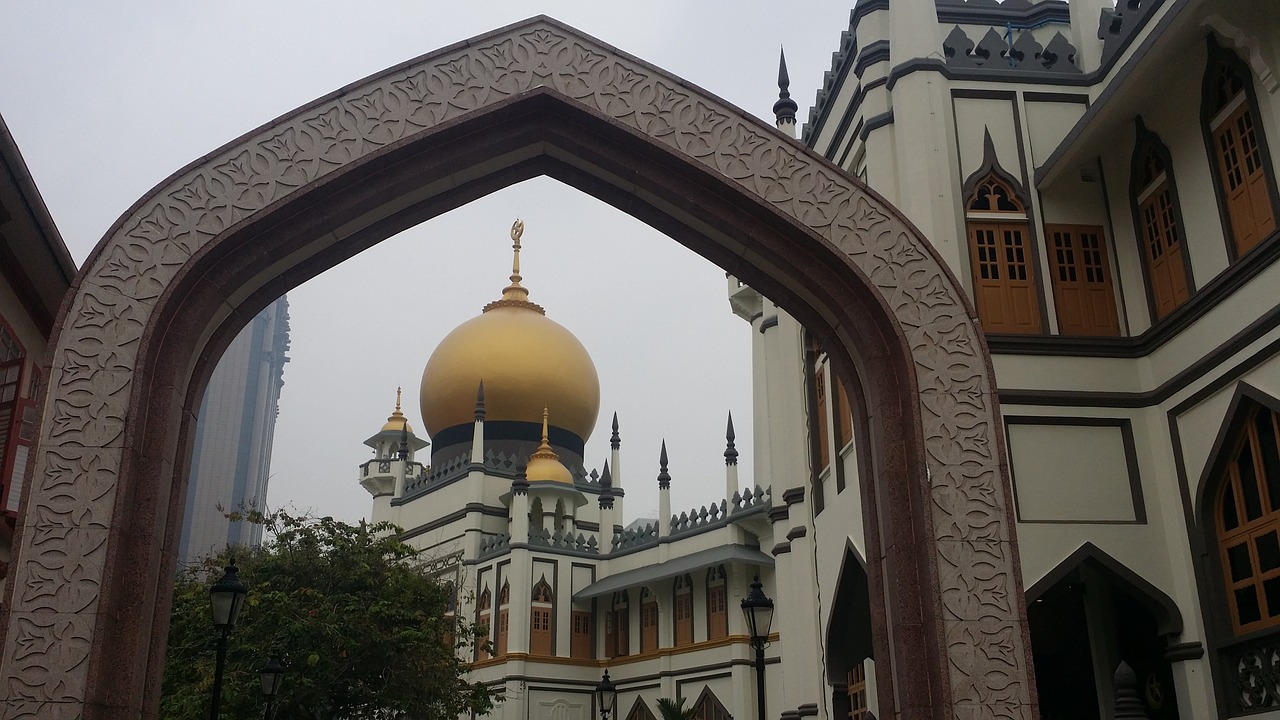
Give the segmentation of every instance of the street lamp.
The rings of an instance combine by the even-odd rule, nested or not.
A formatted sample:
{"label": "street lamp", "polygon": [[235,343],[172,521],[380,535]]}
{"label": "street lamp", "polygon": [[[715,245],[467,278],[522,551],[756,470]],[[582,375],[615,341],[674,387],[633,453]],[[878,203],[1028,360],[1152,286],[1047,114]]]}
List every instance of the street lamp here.
{"label": "street lamp", "polygon": [[741,606],[749,632],[751,644],[756,650],[755,666],[757,676],[758,720],[766,720],[764,679],[765,659],[764,650],[766,646],[774,611],[774,602],[762,592],[762,585],[757,574],[750,586],[750,591],[741,602]]}
{"label": "street lamp", "polygon": [[615,708],[617,691],[609,676],[608,670],[606,669],[601,680],[597,686],[595,692],[602,720],[608,720]]}
{"label": "street lamp", "polygon": [[235,624],[247,594],[247,589],[240,579],[234,559],[232,557],[223,576],[211,589],[210,593],[214,626],[219,632],[210,716],[211,720],[217,720],[220,708],[222,679],[225,667],[228,637]]}
{"label": "street lamp", "polygon": [[269,720],[273,702],[279,691],[283,678],[284,669],[279,654],[272,652],[265,666],[259,670],[262,693],[266,701],[263,719]]}

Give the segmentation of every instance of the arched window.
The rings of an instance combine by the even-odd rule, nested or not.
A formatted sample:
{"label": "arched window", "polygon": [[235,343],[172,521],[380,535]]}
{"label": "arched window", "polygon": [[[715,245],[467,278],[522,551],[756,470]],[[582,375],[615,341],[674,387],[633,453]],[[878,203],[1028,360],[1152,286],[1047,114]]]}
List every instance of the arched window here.
{"label": "arched window", "polygon": [[692,578],[689,574],[678,576],[674,585],[673,607],[675,616],[674,643],[676,647],[690,645],[694,642]]}
{"label": "arched window", "polygon": [[723,564],[708,569],[706,581],[707,630],[708,640],[712,640],[727,637],[728,633],[727,592],[727,586]]}
{"label": "arched window", "polygon": [[505,580],[499,594],[499,605],[497,617],[497,639],[495,645],[495,654],[500,657],[507,654],[508,643],[510,591],[509,585]]}
{"label": "arched window", "polygon": [[1219,46],[1211,34],[1208,39],[1208,64],[1203,82],[1201,117],[1211,163],[1215,168],[1215,189],[1223,215],[1223,226],[1236,256],[1244,256],[1275,230],[1276,221],[1274,182],[1253,92],[1250,68],[1228,50]]}
{"label": "arched window", "polygon": [[1150,308],[1153,321],[1163,318],[1187,300],[1193,288],[1183,240],[1182,222],[1168,150],[1154,133],[1149,132],[1141,119],[1137,118],[1137,138],[1131,170],[1131,196],[1137,234],[1140,240]]}
{"label": "arched window", "polygon": [[483,628],[483,635],[476,640],[476,660],[484,660],[490,658],[489,643],[492,635],[490,628],[492,601],[492,596],[489,588],[485,587],[478,598],[477,605],[477,624]]}
{"label": "arched window", "polygon": [[530,624],[530,653],[534,655],[549,656],[553,654],[553,639],[554,592],[543,575],[539,582],[535,584],[532,595],[531,619]]}
{"label": "arched window", "polygon": [[1238,634],[1280,625],[1280,419],[1275,411],[1255,404],[1250,404],[1236,437],[1230,443],[1225,467],[1218,476],[1214,508],[1219,553],[1233,629]]}
{"label": "arched window", "polygon": [[624,590],[613,594],[609,612],[606,615],[606,642],[605,653],[608,658],[617,657],[629,655],[629,599],[628,592]]}
{"label": "arched window", "polygon": [[983,329],[989,333],[1037,334],[1042,331],[1038,289],[1026,207],[1011,179],[995,164],[994,153],[988,136],[985,165],[970,181],[966,197],[967,231],[974,286],[974,296]]}
{"label": "arched window", "polygon": [[693,717],[697,720],[733,720],[733,716],[709,688],[705,685],[703,690],[693,705]]}

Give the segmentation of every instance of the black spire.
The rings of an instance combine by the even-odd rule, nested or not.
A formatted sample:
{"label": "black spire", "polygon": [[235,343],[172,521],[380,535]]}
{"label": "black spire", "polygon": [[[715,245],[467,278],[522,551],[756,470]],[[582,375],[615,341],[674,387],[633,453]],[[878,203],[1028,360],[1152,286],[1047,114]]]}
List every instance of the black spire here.
{"label": "black spire", "polygon": [[409,455],[408,434],[408,426],[406,422],[402,426],[398,449],[398,458],[401,460],[407,460]]}
{"label": "black spire", "polygon": [[779,123],[786,121],[792,123],[796,122],[797,103],[790,98],[789,87],[790,82],[783,51],[780,47],[780,59],[778,79],[779,93],[779,98],[772,108]]}
{"label": "black spire", "polygon": [[664,439],[662,443],[660,455],[660,471],[657,478],[660,489],[669,489],[670,485],[671,477],[668,472],[668,457]]}
{"label": "black spire", "polygon": [[739,454],[735,447],[735,434],[733,426],[731,410],[728,415],[728,421],[726,435],[727,444],[724,453],[725,461],[726,465],[733,466],[737,466],[737,459]]}
{"label": "black spire", "polygon": [[620,447],[619,425],[616,410],[613,415],[612,424],[612,433],[610,442],[612,450],[618,450]]}
{"label": "black spire", "polygon": [[483,421],[485,417],[484,389],[483,380],[479,383],[476,397],[475,416],[475,422]]}
{"label": "black spire", "polygon": [[614,502],[614,496],[612,490],[612,481],[610,468],[607,458],[604,463],[603,471],[600,480],[601,492],[599,498],[599,505],[601,509],[612,509]]}

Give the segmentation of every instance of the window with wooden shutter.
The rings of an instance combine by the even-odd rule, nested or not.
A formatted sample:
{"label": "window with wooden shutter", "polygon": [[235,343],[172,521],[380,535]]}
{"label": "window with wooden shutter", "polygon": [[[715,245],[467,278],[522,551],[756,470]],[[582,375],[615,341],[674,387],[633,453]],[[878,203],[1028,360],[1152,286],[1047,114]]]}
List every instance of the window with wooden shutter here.
{"label": "window with wooden shutter", "polygon": [[592,639],[593,635],[592,631],[593,619],[591,611],[580,611],[574,610],[571,616],[572,627],[570,653],[572,658],[589,659],[594,657]]}
{"label": "window with wooden shutter", "polygon": [[640,629],[641,633],[640,648],[641,653],[654,651],[658,648],[659,628],[659,609],[657,601],[645,588],[641,594],[640,617]]}
{"label": "window with wooden shutter", "polygon": [[847,694],[849,702],[848,720],[864,720],[869,714],[867,680],[866,682],[865,662],[858,662],[847,673]]}
{"label": "window with wooden shutter", "polygon": [[1192,290],[1182,232],[1180,211],[1177,204],[1173,178],[1167,163],[1167,151],[1156,136],[1148,131],[1138,118],[1138,144],[1135,151],[1131,182],[1137,231],[1142,250],[1142,255],[1153,320],[1161,319],[1188,300]]}
{"label": "window with wooden shutter", "polygon": [[1270,168],[1260,145],[1262,128],[1256,122],[1258,115],[1248,91],[1251,80],[1248,67],[1211,39],[1209,56],[1210,60],[1205,80],[1202,116],[1205,120],[1212,161],[1216,168],[1216,189],[1226,216],[1224,223],[1238,256],[1244,256],[1276,229],[1275,212],[1268,174]]}
{"label": "window with wooden shutter", "polygon": [[[7,495],[8,505],[14,505],[17,488],[15,481],[21,482],[22,475],[15,472],[15,462],[19,453],[18,441],[24,415],[20,381],[25,358],[25,351],[12,329],[0,318],[0,490],[0,494]],[[25,465],[26,449],[22,453]]]}
{"label": "window with wooden shutter", "polygon": [[1046,225],[1045,229],[1059,330],[1061,335],[1119,336],[1119,328],[1114,292],[1102,228],[1094,226],[1066,225]]}
{"label": "window with wooden shutter", "polygon": [[1025,209],[1013,188],[993,171],[977,183],[967,202],[967,230],[976,304],[983,329],[989,333],[1037,334],[1041,332],[1039,300],[1030,233]]}
{"label": "window with wooden shutter", "polygon": [[833,383],[836,387],[835,402],[835,409],[833,415],[836,425],[837,446],[842,450],[853,440],[853,429],[851,409],[845,388],[844,383],[833,377]]}
{"label": "window with wooden shutter", "polygon": [[477,623],[482,629],[483,635],[476,640],[476,660],[484,660],[491,657],[488,645],[493,635],[491,623],[491,615],[492,597],[489,589],[485,588],[479,597],[477,604]]}
{"label": "window with wooden shutter", "polygon": [[727,589],[723,565],[708,569],[706,596],[708,640],[713,640],[728,636]]}
{"label": "window with wooden shutter", "polygon": [[831,453],[828,432],[825,368],[823,364],[814,369],[816,404],[814,413],[816,422],[814,431],[818,434],[819,460],[819,468],[825,468],[829,465]]}
{"label": "window with wooden shutter", "polygon": [[499,608],[497,616],[497,626],[495,652],[496,656],[502,656],[507,654],[508,641],[510,588],[508,583],[504,581],[499,596]]}
{"label": "window with wooden shutter", "polygon": [[535,585],[532,597],[530,628],[530,653],[534,655],[549,656],[553,655],[553,624],[552,620],[554,611],[553,592],[545,576]]}
{"label": "window with wooden shutter", "polygon": [[629,616],[628,595],[626,590],[613,594],[610,611],[606,614],[605,641],[605,653],[607,657],[621,657],[629,654]]}
{"label": "window with wooden shutter", "polygon": [[1232,444],[1224,472],[1219,476],[1215,508],[1219,554],[1233,629],[1239,634],[1280,625],[1280,418],[1275,411],[1256,405],[1248,410],[1240,431]]}
{"label": "window with wooden shutter", "polygon": [[677,647],[690,645],[694,642],[692,581],[690,576],[686,574],[677,578],[675,583],[673,609],[675,618],[674,643]]}

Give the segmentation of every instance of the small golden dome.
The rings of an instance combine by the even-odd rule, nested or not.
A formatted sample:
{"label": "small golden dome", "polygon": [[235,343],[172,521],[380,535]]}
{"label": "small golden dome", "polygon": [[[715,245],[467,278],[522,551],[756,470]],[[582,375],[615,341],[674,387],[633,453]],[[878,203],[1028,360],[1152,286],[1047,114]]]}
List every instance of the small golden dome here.
{"label": "small golden dome", "polygon": [[530,457],[526,470],[526,478],[527,482],[550,481],[573,485],[573,479],[570,472],[550,446],[548,438],[548,412],[545,405],[543,411],[541,445]]}
{"label": "small golden dome", "polygon": [[600,402],[599,379],[593,362],[582,343],[564,327],[546,317],[542,308],[528,300],[528,290],[520,285],[519,262],[519,238],[524,226],[518,220],[512,231],[515,253],[511,282],[500,299],[485,306],[482,314],[459,325],[440,342],[425,366],[419,390],[422,415],[428,434],[433,436],[447,428],[474,422],[476,389],[481,381],[485,382],[485,421],[514,421],[537,423],[546,404],[557,408],[557,427],[570,431],[586,442],[595,426]]}
{"label": "small golden dome", "polygon": [[406,429],[409,434],[413,434],[413,429],[408,423],[406,418],[401,411],[401,402],[402,388],[398,387],[395,409],[382,428],[382,431],[392,431],[399,432]]}

